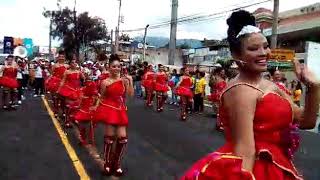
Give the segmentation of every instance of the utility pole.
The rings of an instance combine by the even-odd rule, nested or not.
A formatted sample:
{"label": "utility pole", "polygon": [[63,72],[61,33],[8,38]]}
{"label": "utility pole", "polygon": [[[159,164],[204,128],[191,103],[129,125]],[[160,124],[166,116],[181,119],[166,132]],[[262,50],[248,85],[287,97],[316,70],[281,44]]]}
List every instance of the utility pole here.
{"label": "utility pole", "polygon": [[278,26],[278,21],[279,17],[278,19],[279,13],[279,0],[274,0],[273,17],[272,31],[271,42],[271,49],[273,49],[277,48],[277,38],[278,30],[277,32]]}
{"label": "utility pole", "polygon": [[113,28],[111,31],[111,37],[110,35],[111,39],[111,53],[114,54],[115,50],[115,46],[113,44]]}
{"label": "utility pole", "polygon": [[77,22],[76,9],[76,0],[74,0],[74,11],[73,9],[74,17],[74,31],[75,45],[76,55],[78,62],[79,60],[79,49],[80,47],[78,46],[79,42],[78,41],[77,26]]}
{"label": "utility pole", "polygon": [[143,52],[143,61],[145,61],[145,56],[146,46],[146,42],[147,30],[149,26],[149,24],[147,24],[145,28],[144,39]]}
{"label": "utility pole", "polygon": [[50,18],[49,33],[49,61],[51,62],[53,60],[52,56],[52,52],[51,48],[52,44],[52,40],[51,36],[52,32],[52,28],[53,18],[52,20],[54,13],[54,11],[51,11],[50,14]]}
{"label": "utility pole", "polygon": [[115,37],[115,48],[114,53],[118,53],[119,45],[119,32],[120,22],[121,10],[122,0],[119,0],[119,10],[118,19],[118,23],[116,28]]}
{"label": "utility pole", "polygon": [[170,38],[169,47],[169,53],[168,57],[169,61],[169,65],[174,65],[175,55],[176,45],[176,41],[177,23],[177,18],[178,4],[178,0],[172,0],[171,20]]}

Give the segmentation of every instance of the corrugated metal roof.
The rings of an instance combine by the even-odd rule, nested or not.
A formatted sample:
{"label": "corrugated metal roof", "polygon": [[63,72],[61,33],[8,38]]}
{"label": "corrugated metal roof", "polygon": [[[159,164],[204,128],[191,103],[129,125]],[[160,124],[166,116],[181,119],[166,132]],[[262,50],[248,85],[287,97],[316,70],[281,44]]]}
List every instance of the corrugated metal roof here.
{"label": "corrugated metal roof", "polygon": [[[299,31],[307,29],[310,29],[320,27],[320,17],[305,21],[303,21],[297,22],[293,24],[280,26],[278,28],[278,34],[282,34]],[[266,36],[271,36],[272,32],[272,29],[270,28],[263,30],[263,34]]]}

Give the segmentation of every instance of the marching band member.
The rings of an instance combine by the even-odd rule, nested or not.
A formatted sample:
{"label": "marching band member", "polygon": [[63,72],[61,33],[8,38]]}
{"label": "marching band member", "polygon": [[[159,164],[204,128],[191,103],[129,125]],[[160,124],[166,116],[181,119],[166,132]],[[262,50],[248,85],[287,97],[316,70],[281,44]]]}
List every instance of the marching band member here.
{"label": "marching band member", "polygon": [[[128,120],[127,109],[124,98],[126,92],[128,96],[133,96],[134,91],[132,77],[127,75],[123,77],[120,76],[121,69],[120,58],[116,55],[111,55],[109,65],[110,77],[102,81],[100,88],[99,87],[101,96],[97,102],[94,113],[93,117],[94,121],[99,122],[103,122],[105,125],[104,150],[105,160],[104,171],[107,176],[113,174],[120,177],[123,173],[123,169],[121,167],[121,162],[128,139],[127,132]],[[115,151],[116,152],[112,153],[112,147],[115,142],[116,146]]]}
{"label": "marching band member", "polygon": [[157,73],[156,74],[154,90],[156,91],[157,99],[157,111],[159,112],[163,111],[163,107],[165,102],[167,98],[167,91],[169,91],[168,82],[168,77],[166,73],[163,65],[159,64],[159,72]]}
{"label": "marching band member", "polygon": [[148,65],[146,72],[143,76],[142,85],[143,86],[144,86],[146,94],[146,106],[152,106],[152,102],[154,97],[154,86],[155,74],[153,70],[153,66],[152,65]]}
{"label": "marching band member", "polygon": [[[3,86],[3,93],[2,97],[3,105],[3,109],[9,109],[9,105],[12,109],[15,109],[15,105],[17,100],[18,92],[17,88],[19,87],[19,84],[17,80],[18,65],[17,64],[14,60],[14,56],[9,54],[5,61],[5,65],[0,69],[0,72],[2,72],[2,77],[0,77],[0,86]],[[11,100],[11,104],[10,102]]]}
{"label": "marching band member", "polygon": [[181,101],[180,99],[181,103],[180,105],[181,107],[181,120],[185,121],[186,119],[187,109],[189,104],[192,103],[193,93],[191,89],[193,82],[190,76],[189,71],[187,68],[181,68],[180,72],[182,75],[180,78],[179,82],[177,83],[175,92],[179,97],[180,95]]}

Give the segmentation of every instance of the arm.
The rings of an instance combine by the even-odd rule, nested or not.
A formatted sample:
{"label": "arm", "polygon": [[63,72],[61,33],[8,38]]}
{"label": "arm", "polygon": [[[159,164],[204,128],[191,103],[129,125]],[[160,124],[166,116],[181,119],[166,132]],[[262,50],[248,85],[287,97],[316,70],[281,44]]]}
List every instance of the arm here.
{"label": "arm", "polygon": [[[224,108],[225,106],[229,117],[229,121],[231,130],[232,138],[234,145],[234,154],[241,157],[243,160],[242,164],[242,168],[248,171],[252,172],[254,166],[255,160],[255,144],[253,127],[253,123],[257,100],[258,96],[258,92],[252,88],[247,86],[238,86],[231,89],[227,92],[223,98]],[[235,107],[234,102],[237,102],[237,105]]]}
{"label": "arm", "polygon": [[126,81],[124,81],[126,90],[128,96],[132,96],[134,95],[133,80],[131,76],[127,75],[127,77],[126,75],[124,80]]}
{"label": "arm", "polygon": [[57,92],[59,92],[61,88],[64,84],[66,80],[67,72],[68,71],[66,71],[63,76],[62,80],[61,81],[58,89]]}

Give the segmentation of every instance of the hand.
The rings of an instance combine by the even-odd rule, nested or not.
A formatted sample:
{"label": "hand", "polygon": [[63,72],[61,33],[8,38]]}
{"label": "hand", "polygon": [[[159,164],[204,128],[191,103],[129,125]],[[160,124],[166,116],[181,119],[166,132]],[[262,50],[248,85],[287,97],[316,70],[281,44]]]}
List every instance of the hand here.
{"label": "hand", "polygon": [[318,80],[313,72],[309,70],[309,68],[304,64],[299,63],[298,60],[295,60],[293,61],[294,65],[295,73],[298,79],[304,84],[308,86],[318,86],[320,85],[320,81]]}

